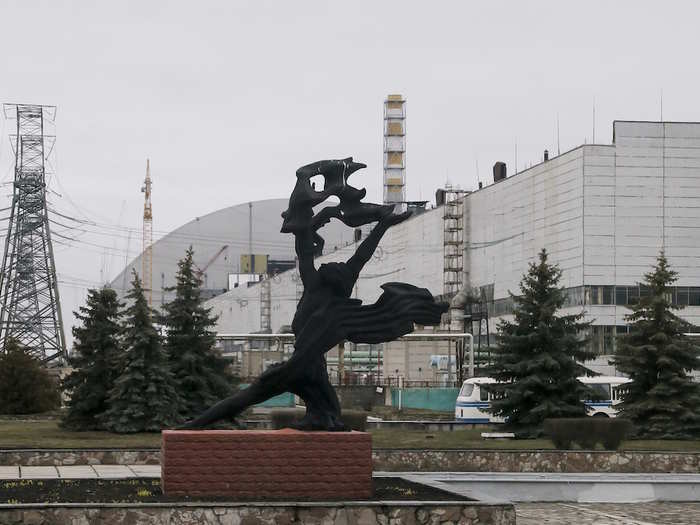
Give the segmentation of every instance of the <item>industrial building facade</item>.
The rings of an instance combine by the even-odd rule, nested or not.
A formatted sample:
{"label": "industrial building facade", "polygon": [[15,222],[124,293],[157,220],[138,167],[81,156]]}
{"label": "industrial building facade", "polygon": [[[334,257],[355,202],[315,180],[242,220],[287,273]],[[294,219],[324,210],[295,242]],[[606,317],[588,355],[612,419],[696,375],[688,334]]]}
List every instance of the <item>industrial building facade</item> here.
{"label": "industrial building facade", "polygon": [[[645,291],[639,284],[663,248],[673,269],[680,275],[672,294],[673,303],[686,307],[678,314],[695,325],[700,324],[700,123],[643,122],[617,121],[613,124],[613,142],[608,145],[583,145],[481,189],[458,196],[459,207],[447,203],[412,218],[390,230],[358,282],[354,295],[367,302],[375,301],[381,292],[379,285],[388,281],[404,281],[428,288],[435,295],[445,294],[445,271],[455,271],[446,261],[454,259],[454,231],[459,230],[457,248],[463,255],[459,263],[465,289],[478,289],[487,301],[492,333],[498,321],[511,315],[513,306],[508,292],[518,293],[519,281],[541,249],[546,248],[552,261],[563,269],[561,285],[567,289],[567,306],[561,313],[585,312],[586,320],[592,321],[591,346],[600,357],[591,366],[599,371],[613,373],[607,357],[615,352],[614,335],[627,331],[624,316]],[[416,349],[397,342],[384,348],[381,374],[402,376],[409,380],[435,378],[435,354],[445,353],[438,343],[421,343]],[[253,288],[237,289],[212,299],[208,304],[219,314],[219,332],[250,332],[259,330],[259,292]],[[271,280],[271,329],[276,332],[292,322],[299,287],[298,273],[289,270]],[[349,259],[355,249],[351,244],[318,259],[317,263]],[[458,208],[462,222],[455,228],[452,215]]]}

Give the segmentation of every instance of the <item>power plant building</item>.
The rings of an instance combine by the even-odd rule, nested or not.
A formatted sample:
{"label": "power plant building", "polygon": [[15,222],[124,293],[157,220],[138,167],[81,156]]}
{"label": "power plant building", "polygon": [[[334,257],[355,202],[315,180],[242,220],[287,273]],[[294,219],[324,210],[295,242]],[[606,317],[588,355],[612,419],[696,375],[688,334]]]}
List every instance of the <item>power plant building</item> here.
{"label": "power plant building", "polygon": [[[494,334],[498,320],[511,317],[514,306],[508,292],[518,293],[520,280],[541,249],[546,248],[552,261],[562,269],[561,285],[566,289],[567,303],[561,314],[585,312],[585,319],[592,322],[591,346],[598,356],[591,368],[613,374],[607,358],[615,352],[615,336],[627,330],[624,316],[645,291],[639,284],[663,249],[679,278],[672,292],[673,303],[686,307],[678,314],[696,326],[700,319],[700,123],[615,121],[612,144],[583,145],[509,177],[503,165],[494,170],[497,182],[472,192],[457,195],[389,230],[359,279],[354,296],[371,303],[380,295],[382,282],[403,281],[428,288],[434,295],[453,300],[454,289],[446,290],[445,272],[454,270],[452,261],[459,260],[464,291],[477,290],[488,306],[490,331]],[[234,289],[207,302],[219,316],[219,333],[254,332],[260,325],[260,285]],[[384,345],[381,374],[402,376],[408,380],[434,380],[436,354],[445,353],[438,343],[423,343],[412,348],[401,342]],[[293,269],[270,279],[271,331],[285,331],[291,323],[299,294],[299,276]],[[317,264],[348,259],[355,251],[352,243],[317,259]],[[459,231],[458,241],[449,243],[447,231]],[[454,210],[459,210],[459,228],[454,227]],[[459,259],[447,244],[455,245],[463,257]],[[449,326],[465,330],[458,319]],[[445,212],[455,198],[460,204]]]}

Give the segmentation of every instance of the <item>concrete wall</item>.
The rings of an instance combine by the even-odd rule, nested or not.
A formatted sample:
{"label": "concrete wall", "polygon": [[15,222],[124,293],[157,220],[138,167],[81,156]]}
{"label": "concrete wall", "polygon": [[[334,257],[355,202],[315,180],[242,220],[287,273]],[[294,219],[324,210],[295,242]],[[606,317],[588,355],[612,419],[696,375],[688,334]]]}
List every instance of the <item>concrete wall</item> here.
{"label": "concrete wall", "polygon": [[368,503],[343,502],[322,504],[314,503],[291,503],[274,505],[267,503],[203,503],[199,504],[174,502],[164,506],[154,506],[146,504],[90,504],[79,506],[69,503],[53,506],[47,504],[7,505],[0,508],[0,523],[9,524],[40,523],[56,524],[75,523],[98,523],[106,525],[119,525],[123,523],[149,523],[155,525],[178,523],[193,523],[211,525],[275,523],[283,524],[300,523],[321,523],[331,525],[335,524],[414,523],[482,525],[516,525],[516,514],[512,503],[498,503],[462,502],[457,495],[455,501],[437,502],[433,501],[411,502],[380,501]]}
{"label": "concrete wall", "polygon": [[[438,382],[446,380],[447,369],[440,369],[431,366],[431,355],[449,355],[448,343],[444,341],[396,341],[384,345],[384,376],[393,377],[403,376],[405,380]],[[454,343],[452,343],[452,354],[454,357]]]}
{"label": "concrete wall", "polygon": [[553,260],[559,264],[563,271],[562,285],[568,287],[582,285],[582,235],[583,147],[565,153],[554,159],[465,196],[467,219],[470,229],[465,235],[467,242],[465,259],[469,261],[469,281],[472,286],[494,285],[494,299],[507,298],[509,290],[517,293],[520,279],[541,248],[547,248]]}
{"label": "concrete wall", "polygon": [[434,450],[380,449],[374,448],[373,453],[374,469],[382,471],[505,472],[606,473],[679,473],[696,474],[700,466],[700,454],[679,452],[622,451],[546,450],[532,451],[502,450]]}
{"label": "concrete wall", "polygon": [[[683,473],[696,474],[700,469],[700,453],[694,452],[630,451],[590,451],[574,450],[568,451],[546,450],[533,451],[523,450],[480,450],[385,449],[373,448],[373,471],[446,471],[469,472],[604,472],[655,473]],[[14,449],[0,451],[0,465],[58,466],[63,465],[103,465],[118,464],[123,465],[160,464],[160,449]]]}

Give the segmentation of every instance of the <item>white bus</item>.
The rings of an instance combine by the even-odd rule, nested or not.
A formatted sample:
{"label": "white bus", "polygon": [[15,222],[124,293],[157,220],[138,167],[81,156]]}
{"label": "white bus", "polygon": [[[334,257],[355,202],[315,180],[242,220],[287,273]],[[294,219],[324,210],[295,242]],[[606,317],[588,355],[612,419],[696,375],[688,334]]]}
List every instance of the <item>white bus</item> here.
{"label": "white bus", "polygon": [[[503,423],[503,418],[494,416],[485,410],[491,406],[489,405],[493,395],[480,385],[496,383],[495,379],[488,377],[473,377],[464,381],[457,398],[455,409],[455,420],[467,423]],[[631,380],[623,377],[607,376],[597,376],[595,377],[579,377],[578,379],[600,393],[602,397],[597,401],[585,401],[588,415],[602,417],[615,417],[617,413],[614,407],[620,400],[620,389]]]}

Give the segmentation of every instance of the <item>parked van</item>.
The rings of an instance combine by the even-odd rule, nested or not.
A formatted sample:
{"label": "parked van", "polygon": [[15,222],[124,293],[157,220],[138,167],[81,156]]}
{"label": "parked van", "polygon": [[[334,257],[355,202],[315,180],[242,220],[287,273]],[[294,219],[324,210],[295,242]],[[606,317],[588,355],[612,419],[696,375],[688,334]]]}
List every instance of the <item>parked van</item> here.
{"label": "parked van", "polygon": [[[502,423],[505,419],[491,415],[487,410],[491,404],[493,394],[485,388],[481,388],[481,385],[497,383],[492,377],[473,377],[464,381],[457,398],[455,409],[455,419],[467,423]],[[623,377],[609,376],[598,376],[594,377],[581,377],[577,379],[601,394],[601,399],[596,401],[585,401],[588,415],[600,417],[615,417],[618,411],[613,407],[620,402],[620,392],[631,380]]]}

